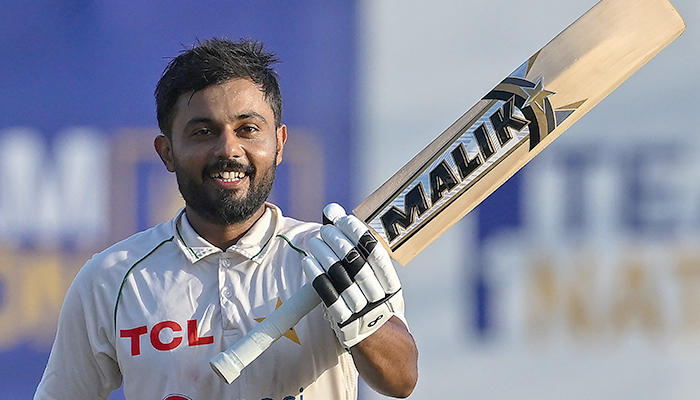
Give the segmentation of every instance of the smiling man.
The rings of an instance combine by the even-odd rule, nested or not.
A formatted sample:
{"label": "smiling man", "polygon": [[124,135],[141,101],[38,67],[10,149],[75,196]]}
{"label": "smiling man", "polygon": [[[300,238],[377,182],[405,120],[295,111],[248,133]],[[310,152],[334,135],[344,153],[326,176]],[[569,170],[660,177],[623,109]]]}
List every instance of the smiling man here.
{"label": "smiling man", "polygon": [[[158,121],[162,134],[155,139],[155,148],[169,172],[174,172],[186,206],[170,221],[137,234],[94,256],[81,270],[66,295],[52,352],[34,399],[104,399],[123,382],[126,399],[223,399],[272,400],[356,399],[358,372],[376,391],[399,398],[410,395],[417,381],[417,349],[405,322],[401,288],[391,260],[361,222],[334,204],[323,211],[333,224],[322,226],[285,217],[280,209],[266,201],[273,184],[277,165],[281,162],[288,129],[281,123],[282,99],[272,64],[277,60],[257,42],[214,39],[200,43],[171,60],[156,88]],[[322,276],[327,283],[316,288],[327,306],[317,307],[245,370],[230,386],[209,368],[210,359],[237,341],[310,280]]]}
{"label": "smiling man", "polygon": [[278,123],[271,107],[265,99],[265,95],[251,79],[235,78],[230,80],[178,98],[173,109],[178,111],[172,120],[171,131],[164,130],[166,136],[158,136],[155,141],[155,147],[168,170],[176,173],[179,188],[186,204],[187,216],[193,226],[197,226],[197,232],[219,248],[225,249],[234,243],[266,211],[263,205],[271,190],[275,176],[276,167],[282,160],[282,153],[287,137],[286,126]]}

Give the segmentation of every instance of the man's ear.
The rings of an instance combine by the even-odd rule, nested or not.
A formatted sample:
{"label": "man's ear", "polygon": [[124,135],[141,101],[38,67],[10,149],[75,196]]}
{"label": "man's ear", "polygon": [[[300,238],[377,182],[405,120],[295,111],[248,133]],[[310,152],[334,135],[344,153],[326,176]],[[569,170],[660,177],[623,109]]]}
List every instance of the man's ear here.
{"label": "man's ear", "polygon": [[170,172],[175,172],[171,142],[170,139],[163,135],[158,135],[154,141],[154,146],[156,151],[160,157],[166,168]]}
{"label": "man's ear", "polygon": [[283,151],[287,138],[287,129],[286,125],[282,124],[277,128],[276,136],[277,144],[277,151],[276,164],[279,165],[282,161]]}

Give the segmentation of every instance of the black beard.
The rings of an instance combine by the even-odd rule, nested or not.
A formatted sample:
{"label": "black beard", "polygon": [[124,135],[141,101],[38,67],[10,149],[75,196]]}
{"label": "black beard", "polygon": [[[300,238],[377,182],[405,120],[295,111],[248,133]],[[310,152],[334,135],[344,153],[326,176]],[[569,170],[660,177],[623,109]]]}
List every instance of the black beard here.
{"label": "black beard", "polygon": [[220,159],[216,162],[205,167],[202,176],[202,182],[206,182],[212,172],[226,170],[244,171],[249,180],[249,187],[244,197],[236,198],[233,190],[221,189],[215,189],[214,196],[208,196],[212,188],[205,188],[204,183],[198,185],[193,179],[186,179],[186,174],[175,161],[176,177],[180,191],[187,206],[207,221],[220,226],[227,226],[243,222],[250,218],[266,201],[271,191],[276,173],[276,166],[275,162],[259,176],[254,165],[245,165],[236,161]]}

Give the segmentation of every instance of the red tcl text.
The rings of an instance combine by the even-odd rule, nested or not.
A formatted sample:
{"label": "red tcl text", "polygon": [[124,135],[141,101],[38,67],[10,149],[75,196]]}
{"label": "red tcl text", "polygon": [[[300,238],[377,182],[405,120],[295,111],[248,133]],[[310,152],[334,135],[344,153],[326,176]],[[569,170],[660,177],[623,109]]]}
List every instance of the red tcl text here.
{"label": "red tcl text", "polygon": [[[176,334],[183,331],[182,325],[174,321],[163,321],[154,325],[150,330],[149,336],[151,345],[157,350],[166,351],[174,349],[181,345],[184,339],[182,335]],[[148,327],[145,325],[129,329],[124,329],[120,330],[120,337],[130,339],[131,341],[131,355],[134,356],[141,354],[141,336],[149,333]],[[198,337],[197,320],[187,320],[187,345],[194,346],[212,344],[214,340],[213,336],[208,336]],[[165,330],[169,330],[173,333],[171,339],[166,342],[162,341],[160,333]]]}

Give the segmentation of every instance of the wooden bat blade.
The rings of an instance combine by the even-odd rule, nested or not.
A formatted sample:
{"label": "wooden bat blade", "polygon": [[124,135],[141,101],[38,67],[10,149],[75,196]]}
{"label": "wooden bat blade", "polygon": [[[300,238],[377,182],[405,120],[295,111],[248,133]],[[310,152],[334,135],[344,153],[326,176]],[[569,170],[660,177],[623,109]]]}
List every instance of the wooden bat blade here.
{"label": "wooden bat blade", "polygon": [[569,127],[683,32],[686,24],[668,0],[604,0],[596,5],[531,57],[357,207],[352,212],[368,224],[382,240],[394,259],[404,265],[486,198]]}
{"label": "wooden bat blade", "polygon": [[[519,67],[356,208],[353,212],[370,226],[398,262],[405,264],[482,201],[571,125],[684,31],[686,25],[668,0],[602,0]],[[247,334],[232,347],[211,360],[210,364],[219,376],[230,384],[244,368],[321,302],[313,288],[308,282],[281,307]]]}

